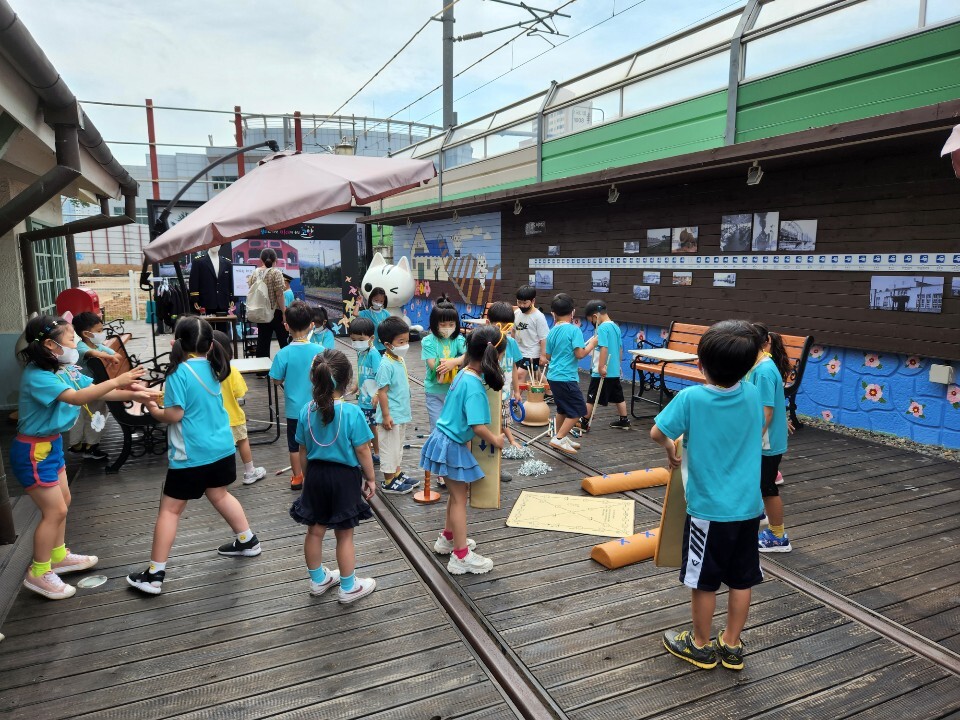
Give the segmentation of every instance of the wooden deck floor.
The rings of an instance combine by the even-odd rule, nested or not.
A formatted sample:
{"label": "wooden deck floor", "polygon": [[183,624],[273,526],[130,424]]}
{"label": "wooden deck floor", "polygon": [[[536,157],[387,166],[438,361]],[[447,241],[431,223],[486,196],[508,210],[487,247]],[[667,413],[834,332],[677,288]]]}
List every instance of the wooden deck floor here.
{"label": "wooden deck floor", "polygon": [[[75,482],[68,536],[73,548],[98,554],[107,583],[55,604],[22,592],[1,628],[8,638],[0,644],[0,712],[11,718],[507,718],[515,716],[444,613],[375,521],[357,530],[358,570],[378,577],[378,592],[353,607],[340,607],[333,596],[308,597],[301,548],[303,530],[286,515],[293,494],[272,471],[288,464],[283,442],[254,449],[256,462],[271,470],[265,482],[234,487],[265,547],[255,559],[221,558],[214,549],[231,534],[217,514],[200,500],[185,511],[162,595],[150,599],[128,589],[121,577],[146,561],[165,465],[163,458],[130,462],[118,476],[106,477],[86,467]],[[542,478],[520,478],[515,463],[504,463],[515,479],[504,485],[502,510],[470,511],[470,534],[497,564],[491,575],[460,578],[457,582],[570,718],[713,717],[883,717],[940,718],[960,714],[960,678],[776,579],[757,587],[746,632],[747,666],[743,673],[699,671],[665,654],[658,638],[664,630],[689,625],[689,597],[672,571],[658,570],[649,562],[610,572],[588,559],[596,538],[506,527],[504,521],[521,489],[578,494],[582,474],[540,453],[555,470]],[[774,560],[954,651],[960,651],[960,530],[960,466],[808,428],[793,436],[783,467],[787,524],[795,550]],[[630,432],[607,430],[603,408],[579,460],[605,471],[659,465],[662,451],[648,440],[649,421],[638,421]],[[407,496],[389,499],[429,544],[442,524],[443,505],[418,506]],[[247,413],[253,419],[263,398],[262,381],[252,381]],[[657,514],[637,504],[637,530],[657,525]],[[408,435],[412,443],[428,431],[421,406]],[[411,449],[406,466],[414,468],[418,450]],[[419,361],[409,360],[411,375],[420,374]]]}

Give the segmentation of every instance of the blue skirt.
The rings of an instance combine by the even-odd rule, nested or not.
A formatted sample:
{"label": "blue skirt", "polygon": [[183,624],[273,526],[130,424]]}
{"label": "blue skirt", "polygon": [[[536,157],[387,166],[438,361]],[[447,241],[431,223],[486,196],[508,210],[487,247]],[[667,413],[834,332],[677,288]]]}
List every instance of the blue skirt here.
{"label": "blue skirt", "polygon": [[470,483],[483,478],[484,474],[472,453],[466,446],[451,439],[436,428],[430,435],[421,450],[420,467],[436,476],[440,476],[461,482]]}

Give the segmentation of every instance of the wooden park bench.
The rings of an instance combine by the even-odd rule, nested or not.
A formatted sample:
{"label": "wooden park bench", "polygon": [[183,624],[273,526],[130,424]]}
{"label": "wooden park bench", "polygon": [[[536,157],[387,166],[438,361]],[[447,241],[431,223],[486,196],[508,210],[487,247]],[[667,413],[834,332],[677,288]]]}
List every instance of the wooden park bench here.
{"label": "wooden park bench", "polygon": [[[635,356],[631,363],[633,373],[630,410],[634,417],[640,419],[635,411],[636,401],[651,402],[663,407],[665,398],[669,401],[678,390],[669,388],[666,381],[667,377],[691,383],[702,383],[706,380],[693,362],[666,360],[657,362],[643,356],[643,348],[665,349],[695,356],[701,336],[706,332],[708,326],[671,322],[665,342],[661,346],[645,340],[638,343],[638,350],[629,351]],[[796,336],[781,334],[782,339],[791,364],[791,370],[785,386],[785,392],[790,418],[795,428],[803,427],[796,416],[796,395],[803,377],[809,351],[813,343],[813,336]],[[642,397],[645,390],[656,390],[660,393],[658,401]]]}
{"label": "wooden park bench", "polygon": [[[107,473],[117,473],[129,457],[140,457],[148,454],[161,455],[167,452],[167,426],[157,422],[143,405],[137,402],[115,401],[108,401],[107,406],[110,413],[116,420],[123,434],[123,444],[120,454],[106,469]],[[108,337],[105,345],[113,350],[122,359],[119,364],[106,366],[99,358],[90,357],[86,361],[96,383],[104,382],[132,369],[140,364],[137,358],[127,353],[126,344],[132,337],[129,333]],[[140,382],[150,387],[161,387],[165,378],[164,368],[154,362],[154,367],[149,370]]]}

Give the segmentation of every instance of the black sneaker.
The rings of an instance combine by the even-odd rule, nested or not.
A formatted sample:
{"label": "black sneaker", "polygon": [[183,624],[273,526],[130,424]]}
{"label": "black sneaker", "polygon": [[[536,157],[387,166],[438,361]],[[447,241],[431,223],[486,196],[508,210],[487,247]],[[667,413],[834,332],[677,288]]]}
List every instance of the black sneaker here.
{"label": "black sneaker", "polygon": [[165,576],[165,571],[151,572],[149,567],[140,573],[129,574],[126,578],[129,585],[140,591],[148,594],[157,595],[161,593],[163,583]]}
{"label": "black sneaker", "polygon": [[723,636],[723,630],[718,635],[716,646],[716,651],[722,665],[728,669],[738,671],[742,670],[744,666],[743,655],[744,657],[744,645],[742,639],[739,645],[735,647],[728,646],[724,643]]}
{"label": "black sneaker", "polygon": [[86,451],[84,444],[80,443],[69,447],[69,452],[73,454],[80,455],[85,455]]}
{"label": "black sneaker", "polygon": [[545,403],[550,405],[554,405],[555,404],[554,397],[551,395],[545,395],[544,400]]}
{"label": "black sneaker", "polygon": [[696,647],[692,631],[683,631],[676,634],[668,630],[663,637],[664,647],[673,655],[703,669],[714,669],[718,663],[717,653],[712,641],[702,647]]}
{"label": "black sneaker", "polygon": [[586,417],[582,417],[578,419],[578,424],[577,426],[583,434],[589,433],[590,429],[590,420]]}
{"label": "black sneaker", "polygon": [[253,557],[261,554],[261,547],[257,537],[254,533],[247,542],[241,543],[236,537],[232,542],[219,546],[218,553],[225,556],[238,556]]}
{"label": "black sneaker", "polygon": [[89,446],[84,450],[83,455],[85,459],[90,459],[100,461],[105,461],[108,459],[108,455],[99,448],[99,444]]}
{"label": "black sneaker", "polygon": [[616,429],[627,430],[631,429],[631,423],[629,419],[621,418],[611,423],[610,423],[609,427]]}

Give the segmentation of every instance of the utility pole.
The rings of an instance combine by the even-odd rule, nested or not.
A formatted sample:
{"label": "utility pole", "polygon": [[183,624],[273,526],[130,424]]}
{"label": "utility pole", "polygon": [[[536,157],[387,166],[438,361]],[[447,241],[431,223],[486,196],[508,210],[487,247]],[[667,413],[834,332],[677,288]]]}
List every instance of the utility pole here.
{"label": "utility pole", "polygon": [[442,73],[443,95],[443,112],[442,123],[445,130],[456,125],[456,115],[453,109],[453,70],[454,16],[453,3],[448,0],[440,0],[443,4],[442,19]]}

